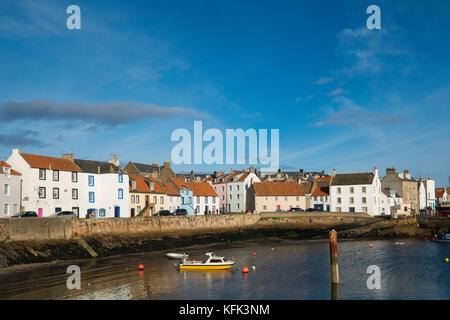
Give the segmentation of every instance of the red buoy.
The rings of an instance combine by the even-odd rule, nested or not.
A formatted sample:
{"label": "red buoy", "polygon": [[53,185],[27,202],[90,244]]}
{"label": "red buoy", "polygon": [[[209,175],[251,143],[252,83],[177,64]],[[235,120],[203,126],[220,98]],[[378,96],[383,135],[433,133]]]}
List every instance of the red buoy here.
{"label": "red buoy", "polygon": [[256,252],[253,252],[252,255],[255,256],[256,254]]}
{"label": "red buoy", "polygon": [[144,270],[144,266],[145,265],[141,264],[138,266],[138,270]]}
{"label": "red buoy", "polygon": [[399,252],[399,248],[397,248],[396,251]]}
{"label": "red buoy", "polygon": [[247,267],[243,267],[242,270],[243,273],[248,273],[248,268]]}

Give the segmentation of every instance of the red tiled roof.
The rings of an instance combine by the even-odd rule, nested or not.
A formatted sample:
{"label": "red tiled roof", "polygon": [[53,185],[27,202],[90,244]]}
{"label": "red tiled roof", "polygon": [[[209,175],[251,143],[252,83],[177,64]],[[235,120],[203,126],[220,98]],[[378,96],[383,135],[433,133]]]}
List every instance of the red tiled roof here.
{"label": "red tiled roof", "polygon": [[158,182],[159,187],[161,188],[162,192],[168,195],[176,196],[180,195],[179,194],[174,185],[170,182]]}
{"label": "red tiled roof", "polygon": [[[11,168],[11,167],[12,166],[7,163],[3,161],[0,161],[0,174],[1,174],[5,173],[2,168],[4,167]],[[21,173],[13,169],[11,169],[10,172],[11,175],[21,175]]]}
{"label": "red tiled roof", "polygon": [[299,195],[303,196],[304,192],[302,187],[299,183],[293,182],[261,182],[259,183],[253,183],[254,189],[255,191],[255,195],[260,196],[288,196],[292,195],[295,196]]}
{"label": "red tiled roof", "polygon": [[216,197],[218,196],[216,192],[212,186],[208,183],[200,182],[186,182],[188,189],[192,190],[194,196],[211,196]]}
{"label": "red tiled roof", "polygon": [[[132,192],[139,192],[150,193],[151,191],[148,185],[145,181],[143,177],[139,176],[130,175],[129,177],[130,179],[130,187],[129,191]],[[136,187],[134,190],[132,187],[131,180],[134,180],[136,183]]]}
{"label": "red tiled roof", "polygon": [[323,177],[318,177],[316,178],[318,182],[319,181],[331,181],[332,179],[332,177],[330,176],[325,176]]}
{"label": "red tiled roof", "polygon": [[444,188],[436,188],[435,190],[435,194],[436,198],[440,198],[443,197],[444,193]]}
{"label": "red tiled roof", "polygon": [[33,168],[47,169],[63,171],[77,172],[81,172],[81,169],[73,162],[67,159],[44,156],[39,155],[27,154],[22,153],[21,155],[28,164]]}
{"label": "red tiled roof", "polygon": [[315,197],[320,196],[329,196],[329,189],[327,188],[316,188],[316,190],[310,195]]}

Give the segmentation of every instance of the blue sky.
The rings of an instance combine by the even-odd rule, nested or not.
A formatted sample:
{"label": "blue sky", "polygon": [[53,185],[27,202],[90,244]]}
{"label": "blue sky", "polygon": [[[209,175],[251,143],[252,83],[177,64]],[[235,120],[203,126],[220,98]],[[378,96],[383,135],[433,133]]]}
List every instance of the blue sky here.
{"label": "blue sky", "polygon": [[[179,127],[193,131],[193,120],[203,120],[204,128],[280,129],[280,166],[286,170],[320,170],[344,172],[366,172],[377,166],[383,174],[386,167],[393,166],[400,170],[409,169],[414,176],[432,176],[439,185],[448,185],[450,148],[450,36],[447,30],[450,3],[446,1],[181,1],[2,1],[0,5],[0,159],[7,159],[13,147],[21,147],[24,152],[60,156],[62,152],[74,152],[77,158],[104,160],[116,153],[124,165],[129,160],[146,163],[170,161],[170,151],[175,144],[170,141],[171,132]],[[71,3],[81,7],[81,30],[67,30],[66,25],[66,9]],[[366,7],[376,3],[381,9],[381,30],[368,30]],[[175,166],[176,171],[210,171],[238,166]]]}

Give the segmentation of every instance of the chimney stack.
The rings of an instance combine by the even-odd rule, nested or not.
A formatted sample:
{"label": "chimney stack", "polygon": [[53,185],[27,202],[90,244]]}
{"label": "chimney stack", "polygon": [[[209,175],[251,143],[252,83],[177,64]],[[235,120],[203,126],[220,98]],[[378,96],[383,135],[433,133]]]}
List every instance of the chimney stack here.
{"label": "chimney stack", "polygon": [[335,177],[336,175],[336,169],[333,169],[332,172],[332,177]]}
{"label": "chimney stack", "polygon": [[11,151],[13,151],[13,154],[21,154],[21,149],[19,148],[15,148]]}
{"label": "chimney stack", "polygon": [[119,156],[115,155],[114,154],[113,159],[109,159],[108,162],[109,163],[115,165],[116,167],[120,167],[120,163],[118,159],[118,157]]}
{"label": "chimney stack", "polygon": [[170,161],[164,161],[164,168],[170,168]]}
{"label": "chimney stack", "polygon": [[68,154],[63,154],[62,157],[64,159],[71,160],[69,161],[74,162],[74,154],[72,153],[66,153]]}
{"label": "chimney stack", "polygon": [[378,170],[376,166],[375,168],[374,166],[373,171],[374,176],[378,177]]}

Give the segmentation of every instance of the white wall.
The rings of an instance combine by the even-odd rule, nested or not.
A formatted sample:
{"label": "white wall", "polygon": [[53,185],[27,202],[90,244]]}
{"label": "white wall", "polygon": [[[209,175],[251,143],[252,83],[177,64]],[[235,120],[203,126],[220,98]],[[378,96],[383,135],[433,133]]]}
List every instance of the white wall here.
{"label": "white wall", "polygon": [[[210,196],[207,197],[203,196],[194,196],[193,199],[193,204],[194,210],[196,210],[196,214],[199,215],[204,215],[206,207],[208,207],[208,212],[215,213],[215,209],[219,209],[220,211],[219,202],[219,198],[218,196],[214,197]],[[199,210],[197,210],[198,207]]]}

